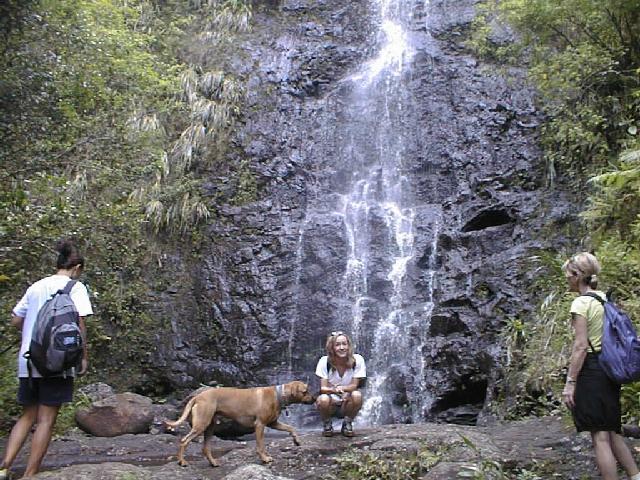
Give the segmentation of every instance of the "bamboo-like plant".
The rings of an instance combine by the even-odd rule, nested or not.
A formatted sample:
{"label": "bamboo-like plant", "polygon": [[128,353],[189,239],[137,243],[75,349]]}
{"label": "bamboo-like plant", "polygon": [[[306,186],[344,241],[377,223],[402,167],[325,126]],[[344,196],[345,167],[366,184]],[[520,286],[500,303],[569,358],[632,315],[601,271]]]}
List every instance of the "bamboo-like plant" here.
{"label": "bamboo-like plant", "polygon": [[198,86],[199,80],[199,76],[193,68],[188,68],[181,74],[180,78],[182,94],[182,98],[185,102],[190,103],[195,100],[197,93]]}
{"label": "bamboo-like plant", "polygon": [[200,91],[206,98],[214,100],[220,100],[225,80],[224,72],[219,71],[211,71],[205,73],[202,77],[199,82]]}

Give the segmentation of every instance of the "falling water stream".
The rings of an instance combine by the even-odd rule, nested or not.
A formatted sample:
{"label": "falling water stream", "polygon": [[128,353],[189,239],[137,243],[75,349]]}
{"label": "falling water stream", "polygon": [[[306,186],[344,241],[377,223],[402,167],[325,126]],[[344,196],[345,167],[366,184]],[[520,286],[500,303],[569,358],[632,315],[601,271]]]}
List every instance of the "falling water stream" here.
{"label": "falling water stream", "polygon": [[[341,196],[340,212],[349,245],[343,282],[351,304],[351,311],[343,323],[351,326],[355,341],[367,358],[369,376],[360,423],[385,423],[398,420],[397,407],[392,407],[394,391],[388,386],[397,382],[395,376],[413,377],[405,393],[403,418],[418,421],[428,406],[428,394],[420,389],[424,375],[423,345],[425,328],[433,307],[433,287],[437,232],[437,223],[429,263],[429,291],[422,309],[408,308],[405,292],[405,279],[408,267],[415,257],[415,209],[412,205],[411,180],[407,174],[404,159],[415,143],[417,133],[410,126],[415,124],[415,101],[407,84],[411,62],[415,52],[406,29],[411,22],[411,2],[396,0],[378,0],[375,5],[379,14],[380,46],[378,53],[348,80],[353,84],[346,115],[351,120],[344,123],[343,162],[352,166],[348,190]],[[388,284],[388,288],[371,285],[372,280],[381,285]]]}
{"label": "falling water stream", "polygon": [[[374,424],[422,421],[432,401],[424,382],[427,369],[423,352],[432,311],[440,212],[439,206],[415,205],[410,167],[411,156],[419,150],[417,101],[411,87],[411,65],[416,52],[411,39],[411,26],[415,26],[415,12],[428,10],[428,1],[371,0],[374,22],[379,28],[376,52],[356,71],[341,81],[335,95],[340,98],[331,104],[327,116],[319,125],[332,148],[316,154],[330,159],[336,173],[322,189],[324,194],[309,204],[300,227],[296,250],[295,291],[299,303],[306,300],[302,292],[312,292],[323,287],[304,284],[308,259],[322,256],[324,247],[313,242],[304,243],[318,225],[334,225],[343,230],[346,256],[335,260],[344,262],[342,278],[335,279],[341,289],[333,294],[337,310],[329,325],[352,333],[357,349],[366,359],[368,376],[365,392],[365,402],[357,421],[361,424]],[[295,317],[290,322],[287,357],[290,375],[311,365],[296,364],[296,358],[302,358],[296,339],[309,325],[301,312],[306,311],[297,307]],[[421,277],[424,291],[412,292],[414,282],[406,281],[410,272]],[[420,220],[422,238],[417,238],[416,218]],[[419,244],[422,264],[418,269],[416,248]],[[429,251],[425,265],[424,253]]]}

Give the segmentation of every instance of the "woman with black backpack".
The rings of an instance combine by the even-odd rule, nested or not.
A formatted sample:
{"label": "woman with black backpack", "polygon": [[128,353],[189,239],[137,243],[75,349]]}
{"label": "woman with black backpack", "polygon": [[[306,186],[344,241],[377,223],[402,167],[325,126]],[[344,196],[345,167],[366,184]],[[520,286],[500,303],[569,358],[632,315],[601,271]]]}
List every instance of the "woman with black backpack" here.
{"label": "woman with black backpack", "polygon": [[18,402],[23,408],[23,413],[14,426],[7,442],[4,456],[0,469],[0,480],[8,478],[10,468],[33,426],[37,423],[31,442],[31,449],[24,476],[29,477],[37,473],[48,446],[61,404],[71,402],[73,391],[75,369],[58,375],[46,376],[28,363],[24,354],[29,351],[32,342],[32,333],[41,308],[54,296],[68,289],[70,297],[75,307],[84,348],[82,353],[79,374],[85,373],[88,366],[86,343],[86,331],[84,318],[93,313],[87,289],[81,282],[76,281],[83,269],[84,260],[71,240],[62,240],[55,246],[58,253],[56,273],[40,280],[31,285],[13,310],[11,322],[22,333],[22,342],[18,359]]}
{"label": "woman with black backpack", "polygon": [[604,320],[604,309],[601,303],[594,295],[606,300],[606,296],[602,291],[596,290],[598,281],[597,276],[600,272],[600,265],[595,256],[586,252],[575,255],[565,262],[562,268],[571,292],[580,293],[571,304],[571,320],[574,331],[574,338],[566,382],[562,394],[564,402],[571,411],[577,431],[590,431],[598,468],[604,480],[618,480],[616,461],[620,463],[631,480],[640,480],[640,475],[638,467],[629,448],[621,435],[620,385],[610,379],[599,364],[598,357],[601,349]]}

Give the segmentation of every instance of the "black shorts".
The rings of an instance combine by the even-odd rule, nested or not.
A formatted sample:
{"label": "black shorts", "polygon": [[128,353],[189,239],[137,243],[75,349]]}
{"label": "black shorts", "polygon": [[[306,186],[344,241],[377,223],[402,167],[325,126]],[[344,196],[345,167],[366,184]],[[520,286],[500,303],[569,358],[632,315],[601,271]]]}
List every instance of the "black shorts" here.
{"label": "black shorts", "polygon": [[597,354],[588,353],[577,379],[575,394],[575,406],[572,412],[575,425],[578,431],[611,431],[621,433],[620,385],[612,381],[600,367]]}
{"label": "black shorts", "polygon": [[29,378],[21,378],[19,380],[19,384],[17,400],[20,405],[26,406],[38,404],[50,406],[58,406],[72,401],[74,381],[74,377],[68,377],[32,378],[30,383]]}

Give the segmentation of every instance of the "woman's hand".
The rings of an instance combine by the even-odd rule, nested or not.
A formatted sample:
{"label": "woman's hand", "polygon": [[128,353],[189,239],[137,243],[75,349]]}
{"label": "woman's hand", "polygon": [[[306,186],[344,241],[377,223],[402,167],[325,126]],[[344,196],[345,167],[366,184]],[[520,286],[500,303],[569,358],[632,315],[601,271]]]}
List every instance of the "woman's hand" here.
{"label": "woman's hand", "polygon": [[573,409],[575,405],[575,383],[567,382],[564,387],[562,394],[562,398],[563,402],[569,409]]}
{"label": "woman's hand", "polygon": [[337,395],[343,395],[345,393],[344,388],[343,386],[336,386],[334,390]]}
{"label": "woman's hand", "polygon": [[83,357],[81,361],[81,367],[79,372],[78,375],[81,376],[86,374],[88,370],[88,359]]}

